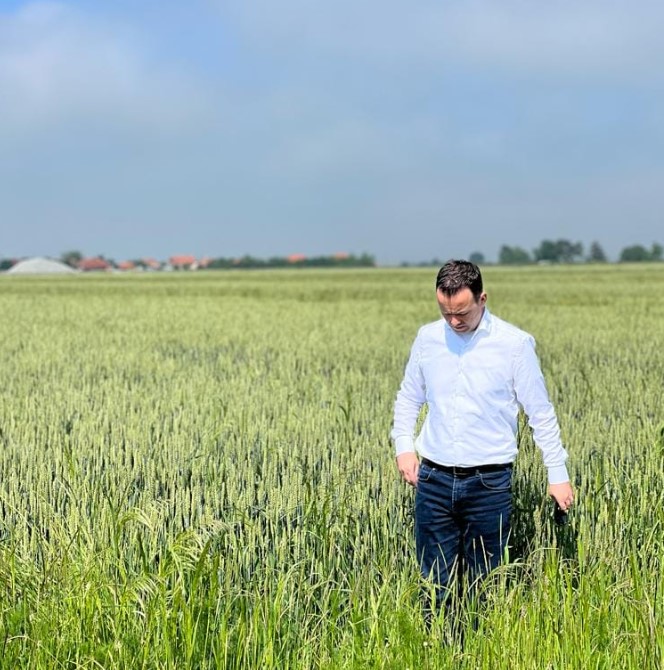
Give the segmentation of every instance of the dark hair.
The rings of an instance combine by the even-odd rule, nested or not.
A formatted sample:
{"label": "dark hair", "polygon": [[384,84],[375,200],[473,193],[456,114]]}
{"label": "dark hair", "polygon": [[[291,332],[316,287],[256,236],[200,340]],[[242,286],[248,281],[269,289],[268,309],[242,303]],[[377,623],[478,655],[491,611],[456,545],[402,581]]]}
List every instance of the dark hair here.
{"label": "dark hair", "polygon": [[465,260],[448,260],[441,268],[438,273],[436,281],[436,290],[440,290],[445,296],[452,296],[465,288],[469,288],[477,302],[483,290],[483,285],[481,273],[477,265]]}

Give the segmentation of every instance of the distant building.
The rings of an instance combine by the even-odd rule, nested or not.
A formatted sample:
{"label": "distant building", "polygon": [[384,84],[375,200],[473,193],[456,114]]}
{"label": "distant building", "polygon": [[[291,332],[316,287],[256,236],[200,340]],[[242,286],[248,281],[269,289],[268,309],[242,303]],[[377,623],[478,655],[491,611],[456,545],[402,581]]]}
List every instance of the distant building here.
{"label": "distant building", "polygon": [[286,258],[287,262],[293,264],[302,262],[306,260],[306,256],[303,254],[299,253],[295,253],[290,255]]}
{"label": "distant building", "polygon": [[85,258],[79,261],[77,265],[78,269],[82,271],[107,271],[113,269],[111,263],[104,259],[99,257],[95,257],[93,258]]}
{"label": "distant building", "polygon": [[195,257],[191,255],[176,255],[169,258],[169,263],[174,269],[185,270],[192,270],[197,269],[198,265],[197,261]]}
{"label": "distant building", "polygon": [[118,262],[117,267],[118,269],[123,271],[127,271],[134,270],[136,267],[135,263],[131,261],[123,261],[119,263]]}
{"label": "distant building", "polygon": [[153,270],[159,270],[162,265],[159,261],[153,258],[141,258],[141,262],[146,269]]}

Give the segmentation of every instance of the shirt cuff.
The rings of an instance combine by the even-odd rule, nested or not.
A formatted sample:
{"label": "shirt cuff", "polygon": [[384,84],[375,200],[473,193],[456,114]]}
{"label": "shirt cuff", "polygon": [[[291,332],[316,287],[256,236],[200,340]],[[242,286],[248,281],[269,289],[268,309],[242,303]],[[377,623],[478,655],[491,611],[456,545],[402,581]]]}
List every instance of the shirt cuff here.
{"label": "shirt cuff", "polygon": [[557,484],[564,483],[569,481],[569,477],[567,469],[565,464],[556,466],[552,466],[548,468],[548,480],[549,484]]}
{"label": "shirt cuff", "polygon": [[412,437],[406,436],[401,436],[396,438],[395,443],[395,448],[396,456],[409,452],[415,452],[414,441]]}

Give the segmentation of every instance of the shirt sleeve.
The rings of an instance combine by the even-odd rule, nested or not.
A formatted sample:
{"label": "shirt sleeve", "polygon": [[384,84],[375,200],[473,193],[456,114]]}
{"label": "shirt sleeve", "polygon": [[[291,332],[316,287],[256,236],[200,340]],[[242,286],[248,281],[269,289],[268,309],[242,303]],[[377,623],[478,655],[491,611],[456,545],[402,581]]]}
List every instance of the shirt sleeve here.
{"label": "shirt sleeve", "polygon": [[554,409],[550,401],[535,349],[535,340],[529,335],[523,342],[516,356],[514,372],[514,384],[517,400],[524,410],[528,418],[528,422],[533,431],[534,441],[542,453],[544,463],[548,471],[548,480],[550,484],[568,482],[569,478],[565,463],[568,455],[561,442],[559,426]]}
{"label": "shirt sleeve", "polygon": [[394,419],[391,434],[397,456],[407,452],[415,452],[414,437],[414,431],[420,411],[426,400],[425,383],[419,361],[420,357],[420,338],[419,333],[413,344],[402,382],[396,397],[394,408]]}

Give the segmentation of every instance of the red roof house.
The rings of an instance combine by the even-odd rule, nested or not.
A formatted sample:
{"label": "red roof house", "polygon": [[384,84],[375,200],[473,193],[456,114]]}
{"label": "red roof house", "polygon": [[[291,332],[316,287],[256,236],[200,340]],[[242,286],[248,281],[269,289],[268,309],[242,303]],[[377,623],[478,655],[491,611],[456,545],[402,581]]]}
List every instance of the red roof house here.
{"label": "red roof house", "polygon": [[169,261],[170,265],[177,269],[191,269],[197,266],[196,259],[193,255],[176,255],[170,257]]}
{"label": "red roof house", "polygon": [[104,259],[99,257],[93,258],[85,258],[79,261],[78,268],[83,271],[106,271],[112,269],[112,265]]}
{"label": "red roof house", "polygon": [[157,260],[153,258],[146,258],[141,259],[142,264],[146,267],[153,270],[159,270],[161,267],[161,263]]}

